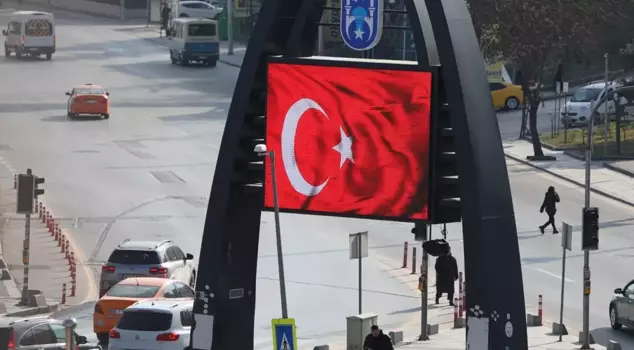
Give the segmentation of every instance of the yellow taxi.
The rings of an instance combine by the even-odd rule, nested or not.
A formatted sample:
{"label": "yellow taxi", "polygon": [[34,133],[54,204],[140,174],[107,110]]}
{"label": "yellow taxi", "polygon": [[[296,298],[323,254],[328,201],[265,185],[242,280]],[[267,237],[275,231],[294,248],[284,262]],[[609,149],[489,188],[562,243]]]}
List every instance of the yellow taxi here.
{"label": "yellow taxi", "polygon": [[523,92],[521,86],[505,82],[489,82],[489,85],[494,108],[497,109],[506,109],[511,110],[516,109],[524,103]]}
{"label": "yellow taxi", "polygon": [[168,279],[153,277],[133,277],[122,280],[115,285],[100,299],[95,303],[93,318],[93,329],[99,341],[103,343],[107,343],[109,336],[109,331],[115,327],[121,316],[126,308],[141,300],[154,299],[193,299],[195,294],[192,288],[177,280]]}

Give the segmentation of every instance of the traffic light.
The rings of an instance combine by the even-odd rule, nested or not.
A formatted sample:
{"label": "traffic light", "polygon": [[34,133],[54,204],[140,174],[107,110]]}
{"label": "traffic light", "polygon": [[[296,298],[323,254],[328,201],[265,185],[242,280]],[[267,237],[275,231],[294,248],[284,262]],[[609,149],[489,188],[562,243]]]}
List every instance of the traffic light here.
{"label": "traffic light", "polygon": [[34,206],[35,191],[35,175],[30,174],[30,170],[28,174],[19,174],[17,181],[17,208],[16,212],[19,214],[32,214]]}
{"label": "traffic light", "polygon": [[598,250],[599,236],[599,212],[598,208],[594,207],[584,208],[583,211],[582,243],[582,250]]}
{"label": "traffic light", "polygon": [[414,234],[416,242],[417,241],[425,241],[427,237],[427,229],[426,225],[422,223],[416,222],[414,228],[410,232]]}
{"label": "traffic light", "polygon": [[36,198],[39,196],[44,194],[45,193],[44,189],[39,189],[37,185],[45,183],[45,178],[41,178],[36,176],[35,178],[34,187],[34,198]]}
{"label": "traffic light", "polygon": [[440,78],[436,104],[440,109],[433,115],[432,126],[432,148],[433,152],[431,169],[432,171],[430,189],[431,193],[430,210],[430,218],[429,223],[434,224],[457,222],[461,222],[461,212],[460,189],[458,175],[458,158],[456,153],[456,149],[454,135],[446,92],[441,79]]}

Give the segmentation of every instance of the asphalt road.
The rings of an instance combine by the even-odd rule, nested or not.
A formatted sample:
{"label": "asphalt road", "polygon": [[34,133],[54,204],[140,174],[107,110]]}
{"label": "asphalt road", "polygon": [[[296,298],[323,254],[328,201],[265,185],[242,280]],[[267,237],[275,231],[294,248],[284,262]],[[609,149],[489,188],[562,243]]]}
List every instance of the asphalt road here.
{"label": "asphalt road", "polygon": [[[498,123],[500,130],[503,139],[517,139],[519,135],[521,123],[521,109],[506,111],[497,111]],[[565,99],[553,100],[544,101],[544,106],[540,106],[537,113],[537,121],[538,131],[541,133],[546,133],[550,132],[553,126],[557,127],[557,123],[553,124],[553,121],[556,122],[553,118],[556,112],[556,106],[563,106],[564,102],[565,101],[569,100],[569,97]],[[564,126],[559,126],[561,131]]]}
{"label": "asphalt road", "polygon": [[[0,155],[17,170],[32,168],[35,174],[47,178],[45,201],[72,231],[75,240],[96,265],[106,259],[113,247],[124,238],[176,240],[186,251],[198,255],[208,194],[227,111],[238,70],[222,64],[215,69],[171,66],[165,48],[138,37],[124,26],[76,15],[71,17],[58,16],[57,39],[59,50],[52,61],[0,59],[0,75],[4,83],[0,87]],[[300,344],[310,346],[336,339],[340,341],[345,333],[345,317],[357,313],[357,263],[348,259],[348,232],[370,231],[370,257],[364,263],[364,311],[380,313],[379,322],[388,330],[417,318],[419,299],[389,271],[384,271],[385,263],[400,265],[403,241],[412,240],[411,225],[385,222],[292,215],[282,215],[289,314],[297,319]],[[552,320],[557,317],[560,281],[560,237],[548,234],[541,236],[536,227],[546,219],[538,211],[545,188],[554,183],[563,199],[557,217],[578,227],[583,196],[580,189],[515,163],[509,163],[523,262],[527,303],[536,310],[537,294],[543,294],[545,317]],[[634,212],[631,208],[593,196],[593,203],[601,208],[601,251],[593,254],[592,328],[600,335],[620,336],[602,328],[608,324],[607,307],[614,288],[623,286],[631,277],[628,267],[634,243],[629,233]],[[263,214],[257,291],[256,348],[270,347],[270,319],[280,315],[273,223],[271,214]],[[110,120],[67,120],[65,93],[75,85],[89,82],[107,86],[111,94],[112,110]],[[565,319],[570,328],[580,330],[581,310],[581,264],[579,242],[576,238],[568,262]],[[520,122],[516,111],[498,115],[503,136],[518,132]],[[80,315],[81,327],[90,333],[90,314],[93,307],[90,303],[66,313]],[[461,264],[462,254],[458,246],[461,236],[460,225],[449,225],[449,237],[454,243],[454,251]],[[550,120],[540,116],[540,126],[550,127]],[[6,25],[6,18],[0,14],[0,26]],[[626,337],[622,344],[634,344]]]}

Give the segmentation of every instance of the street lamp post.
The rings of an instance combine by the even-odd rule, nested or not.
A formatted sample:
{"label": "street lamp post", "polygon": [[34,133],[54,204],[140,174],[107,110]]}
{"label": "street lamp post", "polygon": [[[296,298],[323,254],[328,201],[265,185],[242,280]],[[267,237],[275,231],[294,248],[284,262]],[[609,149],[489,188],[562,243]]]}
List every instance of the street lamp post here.
{"label": "street lamp post", "polygon": [[260,144],[255,146],[254,150],[258,155],[269,157],[271,164],[271,175],[273,195],[274,213],[277,249],[278,267],[280,291],[282,311],[282,318],[288,318],[287,304],[285,282],[282,245],[281,233],[279,215],[279,206],[277,186],[276,175],[276,170],[275,151],[272,150],[268,151],[266,145]]}

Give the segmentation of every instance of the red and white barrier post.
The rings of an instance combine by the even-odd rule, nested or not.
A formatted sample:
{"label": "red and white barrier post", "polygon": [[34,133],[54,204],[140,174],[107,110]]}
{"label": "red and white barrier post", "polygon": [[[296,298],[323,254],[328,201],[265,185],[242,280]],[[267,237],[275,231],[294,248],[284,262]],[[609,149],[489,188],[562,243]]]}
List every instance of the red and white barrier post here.
{"label": "red and white barrier post", "polygon": [[463,306],[463,312],[466,313],[467,307],[467,301],[466,296],[467,298],[466,291],[466,281],[463,281],[462,286],[462,292],[463,302],[462,300]]}
{"label": "red and white barrier post", "polygon": [[65,244],[65,255],[66,259],[69,259],[70,255],[69,244],[69,242],[67,238],[63,244]]}
{"label": "red and white barrier post", "polygon": [[62,291],[61,304],[66,304],[66,283],[63,283],[62,287]]}
{"label": "red and white barrier post", "polygon": [[416,274],[416,247],[413,247],[412,260],[412,269],[411,274]]}
{"label": "red and white barrier post", "polygon": [[541,294],[538,297],[538,317],[541,324],[543,320],[543,298]]}
{"label": "red and white barrier post", "polygon": [[41,218],[42,218],[43,214],[44,208],[43,204],[40,201],[38,204],[38,217]]}
{"label": "red and white barrier post", "polygon": [[405,240],[404,245],[403,260],[403,264],[402,268],[407,268],[407,264],[408,250],[408,242],[406,241]]}
{"label": "red and white barrier post", "polygon": [[459,286],[458,300],[459,304],[459,314],[461,318],[465,309],[464,304],[464,297],[463,292],[464,294],[463,287],[463,272],[459,272],[459,276],[458,280]]}
{"label": "red and white barrier post", "polygon": [[460,325],[460,318],[459,311],[458,300],[456,297],[454,300],[454,328],[461,328]]}
{"label": "red and white barrier post", "polygon": [[60,236],[60,238],[58,242],[58,246],[61,247],[61,252],[64,253],[65,247],[64,242],[65,236],[64,238],[63,232]]}
{"label": "red and white barrier post", "polygon": [[76,263],[75,259],[74,252],[71,252],[70,267],[71,271],[71,291],[70,296],[74,297],[75,295],[76,297],[76,283],[77,285],[76,276]]}

